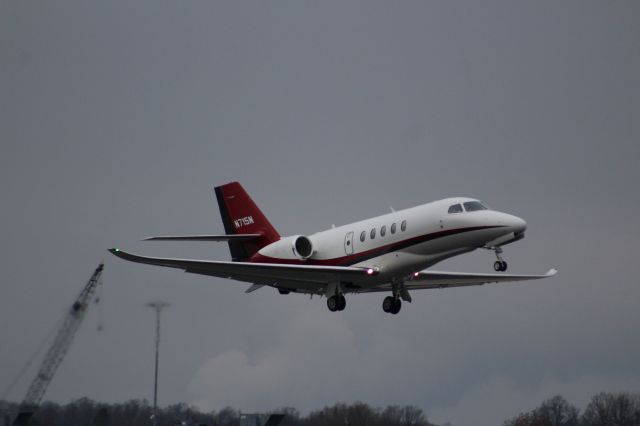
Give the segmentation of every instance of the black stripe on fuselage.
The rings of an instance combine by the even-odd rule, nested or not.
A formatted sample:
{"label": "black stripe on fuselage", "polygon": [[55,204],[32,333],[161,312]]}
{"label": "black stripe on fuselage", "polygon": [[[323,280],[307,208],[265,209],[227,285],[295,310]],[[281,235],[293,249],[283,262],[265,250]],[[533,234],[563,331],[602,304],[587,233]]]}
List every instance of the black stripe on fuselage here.
{"label": "black stripe on fuselage", "polygon": [[480,230],[500,228],[505,226],[474,226],[476,227],[459,228],[440,231],[422,235],[411,238],[350,255],[337,258],[319,260],[309,259],[305,261],[296,259],[282,259],[260,256],[256,261],[263,262],[267,262],[297,264],[321,265],[348,266],[361,262],[392,252],[404,249],[429,241],[449,236]]}
{"label": "black stripe on fuselage", "polygon": [[404,249],[429,241],[453,235],[480,230],[499,228],[503,226],[478,226],[476,227],[460,228],[440,231],[411,238],[384,246],[376,248],[360,253],[348,256],[346,258],[353,257],[351,256],[358,257],[357,259],[348,259],[348,263],[341,263],[341,265],[346,266],[354,264],[392,252]]}

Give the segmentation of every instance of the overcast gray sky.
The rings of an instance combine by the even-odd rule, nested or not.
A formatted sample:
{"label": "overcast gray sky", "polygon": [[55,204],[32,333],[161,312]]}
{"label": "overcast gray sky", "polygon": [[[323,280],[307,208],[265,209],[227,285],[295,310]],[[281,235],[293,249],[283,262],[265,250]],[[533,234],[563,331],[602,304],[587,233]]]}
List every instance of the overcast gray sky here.
{"label": "overcast gray sky", "polygon": [[[172,2],[5,1],[0,3],[0,147],[1,226],[0,385],[10,381],[73,299],[100,260],[106,259],[103,304],[90,312],[45,398],[64,403],[81,395],[108,402],[152,396],[154,314],[143,304],[156,298],[174,303],[164,314],[159,403],[186,401],[208,410],[230,405],[248,412],[293,405],[304,413],[338,401],[363,401],[372,405],[417,404],[436,422],[450,421],[454,426],[493,426],[559,392],[583,409],[591,395],[600,391],[640,391],[638,246],[640,103],[640,8],[639,2]],[[557,266],[557,278],[517,285],[415,292],[414,302],[393,318],[381,311],[381,295],[350,296],[345,312],[329,313],[322,299],[280,294],[270,288],[244,295],[245,284],[119,261],[104,250],[114,246],[145,254],[216,259],[230,258],[225,243],[141,243],[140,237],[163,234],[223,232],[212,186],[239,179],[282,234],[305,234],[379,214],[453,195],[473,196],[528,220],[527,238],[505,249],[512,272],[540,273]],[[442,263],[437,269],[490,272],[494,256],[484,250]],[[20,399],[28,381],[15,390],[11,398]]]}

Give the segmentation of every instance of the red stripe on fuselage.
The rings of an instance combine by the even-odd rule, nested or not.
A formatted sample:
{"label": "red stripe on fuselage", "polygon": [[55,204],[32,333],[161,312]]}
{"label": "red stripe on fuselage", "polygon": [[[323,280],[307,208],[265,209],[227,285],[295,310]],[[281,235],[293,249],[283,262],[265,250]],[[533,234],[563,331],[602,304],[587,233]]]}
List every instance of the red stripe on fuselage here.
{"label": "red stripe on fuselage", "polygon": [[312,265],[337,266],[348,266],[395,251],[410,247],[418,244],[444,237],[478,230],[483,230],[504,227],[502,226],[479,226],[475,227],[470,227],[440,231],[411,238],[350,255],[329,259],[309,259],[305,260],[299,259],[287,259],[275,258],[261,255],[259,252],[254,254],[249,261],[259,263],[303,264]]}

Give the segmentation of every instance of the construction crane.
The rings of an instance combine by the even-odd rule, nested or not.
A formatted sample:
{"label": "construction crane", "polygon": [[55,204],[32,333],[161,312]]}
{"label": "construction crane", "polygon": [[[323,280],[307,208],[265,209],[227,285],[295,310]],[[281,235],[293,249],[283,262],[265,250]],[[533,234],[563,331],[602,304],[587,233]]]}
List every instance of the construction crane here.
{"label": "construction crane", "polygon": [[100,263],[66,314],[62,325],[58,331],[43,360],[36,376],[30,385],[26,394],[20,405],[18,414],[14,421],[12,426],[26,426],[37,409],[46,390],[69,348],[91,301],[92,296],[100,282],[100,277],[104,267],[104,263]]}

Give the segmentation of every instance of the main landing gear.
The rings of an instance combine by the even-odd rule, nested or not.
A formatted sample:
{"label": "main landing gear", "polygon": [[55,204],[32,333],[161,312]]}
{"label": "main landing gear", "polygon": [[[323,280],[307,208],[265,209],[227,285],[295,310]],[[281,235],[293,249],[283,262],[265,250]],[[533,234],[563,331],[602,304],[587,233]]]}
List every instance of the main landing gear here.
{"label": "main landing gear", "polygon": [[346,305],[346,299],[344,295],[342,294],[338,294],[332,296],[327,299],[327,305],[328,309],[332,312],[341,311],[345,309]]}
{"label": "main landing gear", "polygon": [[392,280],[392,295],[386,297],[383,301],[382,307],[384,312],[393,314],[394,316],[400,312],[402,305],[402,300],[409,302],[411,302],[411,297],[404,284],[404,281],[400,280]]}
{"label": "main landing gear", "polygon": [[383,301],[382,307],[384,312],[394,314],[398,314],[401,309],[402,303],[401,299],[398,297],[387,296]]}
{"label": "main landing gear", "polygon": [[490,248],[495,252],[497,259],[495,263],[494,261],[494,270],[498,272],[502,272],[506,271],[508,266],[506,261],[503,260],[501,256],[502,250],[500,247],[492,247],[494,248]]}

